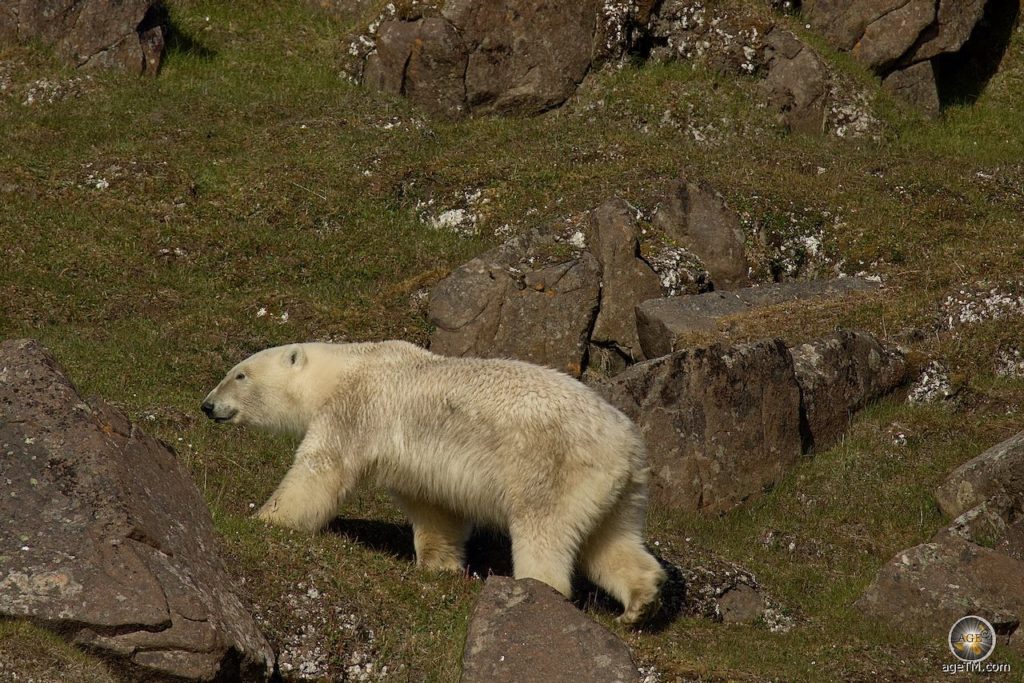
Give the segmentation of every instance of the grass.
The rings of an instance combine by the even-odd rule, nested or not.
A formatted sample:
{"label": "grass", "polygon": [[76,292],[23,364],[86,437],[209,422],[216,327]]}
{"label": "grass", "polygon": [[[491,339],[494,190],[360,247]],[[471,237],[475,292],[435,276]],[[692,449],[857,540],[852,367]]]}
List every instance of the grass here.
{"label": "grass", "polygon": [[[62,81],[78,76],[35,47],[0,47],[0,78],[9,64],[12,86],[0,99],[0,297],[0,337],[36,336],[54,350],[83,392],[116,403],[145,428],[174,446],[209,501],[230,568],[278,650],[321,646],[324,670],[341,671],[370,658],[396,681],[457,681],[462,638],[480,581],[419,572],[410,564],[411,536],[385,494],[367,489],[347,505],[333,531],[312,538],[265,528],[248,517],[285,472],[294,443],[208,425],[197,412],[199,400],[233,363],[257,349],[294,340],[402,338],[425,344],[430,331],[415,293],[498,240],[493,233],[505,224],[518,231],[580,213],[617,193],[649,211],[668,182],[682,171],[715,187],[743,214],[746,227],[795,224],[823,230],[826,246],[846,272],[868,271],[886,277],[885,295],[777,311],[729,330],[735,340],[775,334],[802,341],[842,325],[860,327],[949,364],[961,390],[956,405],[911,406],[889,400],[860,414],[842,445],[803,461],[778,488],[747,507],[722,518],[690,518],[653,508],[649,535],[670,549],[691,542],[750,568],[797,622],[789,633],[681,619],[659,634],[623,632],[600,607],[591,612],[626,638],[639,661],[656,666],[663,680],[939,680],[946,647],[865,619],[852,604],[877,571],[898,550],[926,540],[945,524],[931,494],[950,469],[1017,430],[1024,381],[994,376],[992,355],[1020,344],[1024,323],[1018,316],[949,329],[941,324],[944,298],[966,286],[1020,282],[1020,213],[1024,205],[1024,123],[1021,119],[1024,38],[1015,31],[1001,71],[973,106],[955,106],[931,123],[877,93],[878,139],[786,136],[758,103],[757,81],[682,64],[629,66],[596,74],[568,106],[540,117],[434,122],[402,101],[354,86],[339,76],[340,55],[356,16],[320,14],[305,3],[170,1],[176,34],[159,77],[139,80],[107,73],[90,73],[79,97],[24,105],[24,88],[39,78]],[[471,188],[488,197],[479,237],[467,239],[431,230],[420,220],[421,202],[450,208]],[[3,623],[0,643],[29,643],[45,662],[84,661],[60,642],[29,626]],[[855,82],[874,87],[847,59],[836,60]],[[893,445],[892,430],[907,433],[906,446]],[[998,650],[1020,672],[1024,660]]]}

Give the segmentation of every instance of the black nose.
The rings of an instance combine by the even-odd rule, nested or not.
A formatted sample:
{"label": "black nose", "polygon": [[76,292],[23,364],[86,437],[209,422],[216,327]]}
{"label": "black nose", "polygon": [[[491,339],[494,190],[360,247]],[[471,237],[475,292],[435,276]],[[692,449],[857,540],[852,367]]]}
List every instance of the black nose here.
{"label": "black nose", "polygon": [[207,401],[201,405],[201,409],[203,413],[209,417],[211,417],[214,410],[214,405]]}

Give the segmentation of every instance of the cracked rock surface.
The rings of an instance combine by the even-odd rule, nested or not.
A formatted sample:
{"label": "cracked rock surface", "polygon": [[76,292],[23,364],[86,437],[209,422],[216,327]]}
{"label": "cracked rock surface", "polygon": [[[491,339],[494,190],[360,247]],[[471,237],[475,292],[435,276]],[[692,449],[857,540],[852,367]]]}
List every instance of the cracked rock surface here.
{"label": "cracked rock surface", "polygon": [[596,683],[636,683],[641,679],[626,645],[613,634],[592,619],[547,585],[532,579],[515,580],[509,577],[491,576],[487,580],[471,617],[463,659],[462,683],[546,683],[550,681],[586,681]]}
{"label": "cracked rock surface", "polygon": [[131,680],[262,680],[270,676],[274,659],[269,645],[236,594],[219,557],[212,521],[204,500],[169,448],[142,432],[119,411],[100,401],[84,402],[48,350],[31,340],[13,340],[0,343],[0,514],[6,531],[0,535],[0,617],[31,619],[104,656]]}
{"label": "cracked rock surface", "polygon": [[595,389],[637,423],[647,443],[652,475],[652,497],[683,511],[726,512],[775,485],[804,452],[831,446],[840,438],[854,412],[896,388],[905,378],[905,360],[899,353],[886,349],[868,333],[843,331],[788,350],[780,339],[728,346],[723,344],[683,350],[635,365],[611,379],[596,383]]}
{"label": "cracked rock surface", "polygon": [[101,67],[116,68],[137,74],[155,74],[159,68],[164,48],[164,31],[162,25],[162,0],[5,0],[0,6],[0,41],[23,42],[37,41],[53,46],[62,58],[75,67]]}
{"label": "cracked rock surface", "polygon": [[937,88],[930,61],[935,57],[956,52],[965,44],[983,16],[986,0],[805,0],[802,5],[803,13],[812,28],[821,34],[837,49],[848,51],[860,62],[883,78],[886,87],[929,113],[938,112]]}

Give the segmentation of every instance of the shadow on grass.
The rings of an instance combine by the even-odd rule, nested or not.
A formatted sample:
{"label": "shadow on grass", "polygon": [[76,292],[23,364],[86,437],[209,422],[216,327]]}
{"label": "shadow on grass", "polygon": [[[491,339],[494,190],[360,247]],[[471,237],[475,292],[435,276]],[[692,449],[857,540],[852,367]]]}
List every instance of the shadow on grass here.
{"label": "shadow on grass", "polygon": [[[343,536],[369,549],[387,554],[397,559],[415,563],[415,553],[411,525],[359,519],[335,518],[327,527],[327,532]],[[512,576],[511,543],[507,535],[489,530],[478,530],[472,534],[466,545],[467,570],[470,575],[476,574],[482,578],[492,575]]]}
{"label": "shadow on grass", "polygon": [[957,104],[973,104],[981,95],[991,78],[997,73],[1015,28],[1020,10],[1020,0],[989,0],[985,7],[983,16],[974,29],[969,39],[958,52],[942,55],[934,59],[933,63],[940,102],[942,106]]}
{"label": "shadow on grass", "polygon": [[398,559],[415,562],[415,555],[412,531],[410,525],[369,520],[336,518],[327,527],[326,532],[343,536],[352,541],[372,550],[390,555]]}
{"label": "shadow on grass", "polygon": [[163,26],[164,42],[165,48],[164,57],[183,56],[189,56],[205,61],[211,60],[216,57],[217,52],[198,41],[184,30],[174,19],[166,7],[162,3],[152,7],[146,14],[139,26],[140,33],[149,28],[157,26]]}

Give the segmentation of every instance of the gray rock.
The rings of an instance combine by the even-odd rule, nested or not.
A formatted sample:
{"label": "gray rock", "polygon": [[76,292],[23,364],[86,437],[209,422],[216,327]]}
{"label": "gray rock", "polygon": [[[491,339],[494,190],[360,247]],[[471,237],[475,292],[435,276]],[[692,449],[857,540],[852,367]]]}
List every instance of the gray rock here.
{"label": "gray rock", "polygon": [[800,387],[805,427],[804,451],[823,450],[838,442],[848,425],[852,415],[870,402],[892,391],[906,381],[906,360],[900,353],[883,348],[872,335],[862,332],[841,331],[825,338],[790,349],[797,381]]}
{"label": "gray rock", "polygon": [[728,347],[720,345],[684,351],[633,366],[612,379],[596,384],[594,388],[637,423],[647,442],[652,472],[652,497],[682,510],[726,512],[774,485],[801,454],[800,417],[800,394],[789,353],[779,339],[759,342]]}
{"label": "gray rock", "polygon": [[660,203],[652,221],[655,227],[666,235],[698,256],[708,269],[712,280],[717,288],[729,289],[749,284],[747,273],[748,267],[744,251],[744,237],[738,215],[726,206],[724,199],[710,188],[681,178],[673,183],[665,200]]}
{"label": "gray rock", "polygon": [[687,334],[714,332],[723,318],[791,301],[840,296],[855,292],[873,291],[879,287],[877,283],[851,277],[834,280],[817,280],[795,281],[725,292],[718,291],[692,296],[671,297],[643,302],[637,309],[638,335],[642,349],[649,359],[673,352],[680,337]]}
{"label": "gray rock", "polygon": [[431,339],[430,349],[443,355],[514,358],[549,366],[577,377],[581,375],[590,332],[599,304],[600,266],[588,252],[581,252],[577,258],[530,264],[539,260],[531,255],[534,248],[545,243],[545,237],[535,233],[530,236],[517,238],[466,263],[431,290],[428,317],[436,327]]}
{"label": "gray rock", "polygon": [[738,585],[724,593],[718,601],[718,605],[722,621],[726,623],[752,623],[763,615],[766,607],[764,597],[755,587],[745,584]]}
{"label": "gray rock", "polygon": [[164,46],[163,30],[160,24],[160,0],[10,0],[0,11],[0,39],[22,42],[36,41],[53,46],[64,60],[76,67],[114,67],[138,74],[155,74],[159,68]]}
{"label": "gray rock", "polygon": [[914,63],[958,51],[968,40],[984,14],[986,0],[940,0],[933,24],[921,34],[912,51],[900,61],[904,63]]}
{"label": "gray rock", "polygon": [[947,528],[940,531],[932,541],[943,542],[948,536],[956,536],[969,542],[996,550],[1017,560],[1024,561],[1024,517],[1021,513],[1020,503],[1004,494],[996,494],[991,498],[957,517]]}
{"label": "gray rock", "polygon": [[891,91],[930,113],[937,110],[937,96],[928,60],[958,51],[968,39],[983,15],[986,0],[804,0],[803,12],[812,27],[819,32],[836,48],[850,52],[860,62],[888,81],[887,86]]}
{"label": "gray rock", "polygon": [[470,619],[463,659],[462,683],[548,683],[556,681],[584,681],[596,683],[632,683],[641,680],[625,643],[571,604],[551,587],[532,579],[516,580],[507,577],[491,576],[487,580]]}
{"label": "gray rock", "polygon": [[572,95],[590,68],[597,25],[598,2],[591,0],[568,3],[552,3],[533,0],[447,0],[442,11],[444,16],[462,35],[467,46],[468,60],[465,77],[467,103],[470,110],[477,113],[522,114],[538,113],[559,105]]}
{"label": "gray rock", "polygon": [[1017,631],[1024,612],[1024,563],[994,550],[976,545],[959,538],[949,538],[941,542],[926,543],[900,552],[881,569],[866,591],[855,603],[862,612],[901,628],[914,628],[925,634],[944,639],[955,622],[964,615],[978,615],[992,623],[1003,645],[1008,645],[1019,651],[1024,651],[1024,640]]}
{"label": "gray rock", "polygon": [[30,619],[114,660],[135,679],[160,680],[264,679],[270,675],[274,658],[268,644],[235,593],[219,556],[212,520],[203,499],[170,450],[138,429],[121,413],[102,402],[85,403],[50,354],[36,342],[21,340],[0,343],[0,444],[5,454],[0,461],[0,481],[6,482],[0,504],[5,533],[0,535],[0,616]]}
{"label": "gray rock", "polygon": [[990,448],[953,471],[943,484],[935,492],[935,497],[941,511],[949,517],[956,517],[998,495],[1006,496],[1020,509],[1024,508],[1024,431]]}
{"label": "gray rock", "polygon": [[379,18],[375,36],[366,40],[374,45],[363,66],[363,82],[390,93],[404,95],[437,116],[457,117],[469,113],[535,114],[562,104],[574,91],[590,68],[597,25],[597,2],[591,0],[575,3],[546,3],[535,0],[494,1],[448,0],[435,7],[425,5],[399,16],[392,14]]}
{"label": "gray rock", "polygon": [[936,12],[936,2],[931,0],[852,0],[803,0],[802,13],[815,31],[820,33],[835,47],[841,50],[853,52],[861,62],[872,68],[892,63],[907,51],[917,40],[922,31],[934,21]]}
{"label": "gray rock", "polygon": [[779,123],[789,130],[800,133],[818,134],[824,132],[826,107],[829,87],[827,66],[816,53],[789,31],[775,28],[765,37],[768,71],[763,87],[769,102],[778,113]]}
{"label": "gray rock", "polygon": [[896,69],[883,79],[882,84],[885,89],[906,102],[910,103],[929,116],[935,116],[939,113],[940,105],[934,70],[932,62],[928,61],[923,61],[903,69]]}
{"label": "gray rock", "polygon": [[600,308],[591,336],[591,342],[603,346],[610,346],[631,360],[644,360],[636,331],[636,306],[642,301],[661,296],[661,282],[652,267],[639,258],[639,229],[632,209],[624,200],[610,200],[591,213],[589,248],[601,266],[601,293]]}
{"label": "gray rock", "polygon": [[465,85],[466,59],[465,46],[457,30],[441,17],[429,16],[410,21],[397,20],[382,23],[378,31],[376,51],[367,58],[364,74],[364,82],[383,91],[405,96],[434,115],[455,116],[465,112]]}

